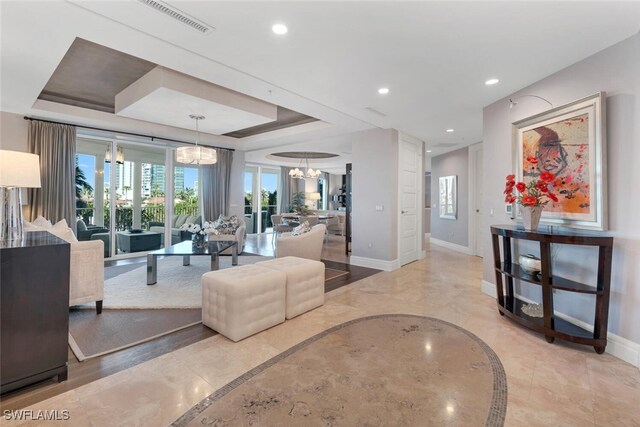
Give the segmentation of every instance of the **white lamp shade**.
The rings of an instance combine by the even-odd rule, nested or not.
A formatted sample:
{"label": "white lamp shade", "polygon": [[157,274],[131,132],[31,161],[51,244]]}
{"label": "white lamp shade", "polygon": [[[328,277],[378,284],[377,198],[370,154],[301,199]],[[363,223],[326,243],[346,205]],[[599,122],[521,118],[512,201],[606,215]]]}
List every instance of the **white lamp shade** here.
{"label": "white lamp shade", "polygon": [[321,196],[319,192],[311,192],[313,193],[309,193],[308,198],[310,200],[320,200],[321,198]]}
{"label": "white lamp shade", "polygon": [[0,150],[0,186],[4,187],[41,188],[40,171],[39,156],[35,154],[5,150]]}
{"label": "white lamp shade", "polygon": [[207,147],[197,146],[189,146],[187,147],[180,147],[176,149],[176,161],[185,164],[193,164],[204,165],[215,164],[217,161],[217,153],[215,149]]}

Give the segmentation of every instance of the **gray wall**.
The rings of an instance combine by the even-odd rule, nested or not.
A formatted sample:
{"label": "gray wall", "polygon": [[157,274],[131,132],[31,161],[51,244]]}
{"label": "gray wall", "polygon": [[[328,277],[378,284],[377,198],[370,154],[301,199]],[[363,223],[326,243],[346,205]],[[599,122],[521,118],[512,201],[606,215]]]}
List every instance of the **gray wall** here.
{"label": "gray wall", "polygon": [[241,217],[244,215],[244,183],[245,161],[245,155],[244,151],[235,150],[233,154],[233,158],[231,170],[229,205],[229,215],[237,215]]}
{"label": "gray wall", "polygon": [[[467,247],[468,245],[468,205],[469,157],[468,148],[466,147],[461,149],[438,156],[432,158],[431,163],[431,237],[440,240]],[[439,218],[439,177],[457,175],[457,220]]]}
{"label": "gray wall", "polygon": [[[640,214],[640,200],[637,196],[640,188],[640,170],[637,165],[640,155],[640,33],[486,107],[483,112],[484,144],[484,176],[485,212],[495,211],[494,217],[487,215],[485,226],[511,223],[504,211],[503,194],[504,178],[512,169],[511,123],[547,109],[547,104],[533,98],[522,98],[514,109],[510,110],[508,98],[526,94],[533,94],[546,98],[556,106],[602,91],[607,91],[607,167],[609,198],[608,207],[610,235],[615,236],[609,323],[609,331],[640,344]],[[594,284],[592,270],[596,257],[591,251],[557,245],[553,266],[554,272]],[[590,323],[593,319],[593,299],[582,295],[557,292],[555,310]],[[495,283],[490,237],[488,232],[484,244],[484,280]]]}
{"label": "gray wall", "polygon": [[28,143],[27,139],[28,127],[28,121],[23,119],[23,115],[21,115],[5,112],[0,112],[0,148],[4,150],[8,150],[26,152],[28,151]]}
{"label": "gray wall", "polygon": [[[352,255],[361,257],[392,261],[398,257],[397,238],[398,205],[397,201],[398,193],[398,132],[394,130],[374,129],[355,133],[352,138],[352,191],[353,195],[352,208]],[[375,210],[375,205],[383,205],[384,211]]]}

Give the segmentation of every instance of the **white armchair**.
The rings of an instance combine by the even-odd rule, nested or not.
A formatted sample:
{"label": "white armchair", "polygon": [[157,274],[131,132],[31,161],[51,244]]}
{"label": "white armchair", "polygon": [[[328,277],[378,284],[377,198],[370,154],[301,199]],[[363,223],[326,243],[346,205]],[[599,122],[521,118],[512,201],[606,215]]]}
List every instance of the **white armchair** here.
{"label": "white armchair", "polygon": [[[221,241],[236,240],[237,242],[237,252],[239,256],[243,251],[245,242],[246,230],[246,224],[243,218],[238,217],[240,224],[234,235],[221,234],[217,235],[213,234],[208,234],[208,241],[221,240]],[[226,249],[228,250],[222,252],[222,254],[230,254],[232,253],[231,249]]]}
{"label": "white armchair", "polygon": [[292,256],[320,261],[321,257],[323,244],[326,228],[325,224],[317,224],[309,232],[298,236],[292,236],[291,233],[285,233],[276,240],[276,258],[282,258],[288,256]]}
{"label": "white armchair", "polygon": [[90,240],[92,241],[71,242],[70,283],[70,306],[82,304],[95,301],[97,314],[102,313],[102,305],[104,294],[104,261],[103,257],[104,249],[102,240]]}
{"label": "white armchair", "polygon": [[96,313],[101,314],[104,294],[104,244],[102,240],[78,241],[72,231],[65,223],[63,225],[59,223],[53,226],[43,227],[25,224],[25,230],[30,231],[46,231],[70,243],[70,306],[96,301]]}

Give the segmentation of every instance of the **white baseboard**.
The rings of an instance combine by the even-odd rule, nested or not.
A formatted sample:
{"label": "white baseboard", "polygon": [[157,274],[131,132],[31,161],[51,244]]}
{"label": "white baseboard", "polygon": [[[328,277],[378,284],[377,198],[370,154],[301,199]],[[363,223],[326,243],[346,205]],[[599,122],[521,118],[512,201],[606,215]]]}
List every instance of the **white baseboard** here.
{"label": "white baseboard", "polygon": [[495,284],[489,282],[485,280],[482,280],[481,288],[482,292],[494,298],[497,298],[497,296]]}
{"label": "white baseboard", "polygon": [[418,260],[419,258],[420,260],[426,258],[426,250],[422,250],[420,253]]}
{"label": "white baseboard", "polygon": [[386,271],[392,271],[400,268],[400,263],[398,259],[390,261],[370,258],[355,256],[351,255],[350,258],[350,264],[353,265],[370,268]]}
{"label": "white baseboard", "polygon": [[472,254],[471,248],[460,245],[445,241],[431,237],[430,237],[429,241],[433,244],[440,246],[459,252],[469,255],[473,255]]}
{"label": "white baseboard", "polygon": [[[606,352],[640,369],[640,344],[631,341],[608,331],[607,334],[607,343]],[[554,315],[568,322],[576,325],[588,331],[593,331],[593,326],[585,322],[554,310]],[[496,298],[496,290],[495,285],[483,279],[481,287],[482,292]],[[533,300],[517,295],[518,298],[528,303],[536,303]]]}

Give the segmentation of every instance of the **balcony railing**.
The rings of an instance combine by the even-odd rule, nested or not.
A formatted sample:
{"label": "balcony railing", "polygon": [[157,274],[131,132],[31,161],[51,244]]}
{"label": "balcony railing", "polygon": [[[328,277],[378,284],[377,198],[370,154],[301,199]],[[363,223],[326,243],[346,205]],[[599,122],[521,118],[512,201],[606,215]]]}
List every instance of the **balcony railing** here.
{"label": "balcony railing", "polygon": [[[162,204],[157,206],[148,206],[140,208],[141,218],[141,225],[143,229],[147,229],[149,222],[156,222],[165,223],[165,208]],[[134,207],[128,206],[117,206],[115,214],[116,224],[115,231],[129,230],[133,225],[133,219]],[[95,213],[95,208],[76,208],[76,217],[81,218],[87,224],[96,224]],[[180,206],[175,209],[175,215],[183,214],[197,216],[199,211],[198,206]],[[108,207],[105,205],[103,223],[104,227],[110,228],[110,215]]]}

